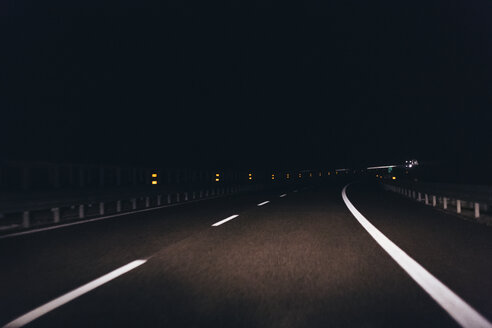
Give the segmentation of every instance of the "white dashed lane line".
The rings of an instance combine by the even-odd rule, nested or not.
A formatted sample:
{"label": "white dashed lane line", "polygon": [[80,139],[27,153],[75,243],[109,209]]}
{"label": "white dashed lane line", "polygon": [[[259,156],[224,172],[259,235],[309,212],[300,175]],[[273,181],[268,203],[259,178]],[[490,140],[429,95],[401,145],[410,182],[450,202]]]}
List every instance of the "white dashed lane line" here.
{"label": "white dashed lane line", "polygon": [[235,215],[230,216],[225,219],[224,219],[213,224],[211,225],[215,227],[227,222],[239,216],[240,215],[235,214]]}
{"label": "white dashed lane line", "polygon": [[282,198],[285,197],[287,194],[283,194],[278,197]]}
{"label": "white dashed lane line", "polygon": [[132,270],[145,263],[147,260],[140,259],[129,263],[107,274],[71,291],[23,315],[3,326],[3,328],[8,328],[21,327],[67,303],[118,277]]}
{"label": "white dashed lane line", "polygon": [[270,201],[265,201],[256,205],[258,206],[262,206],[266,204],[270,203]]}

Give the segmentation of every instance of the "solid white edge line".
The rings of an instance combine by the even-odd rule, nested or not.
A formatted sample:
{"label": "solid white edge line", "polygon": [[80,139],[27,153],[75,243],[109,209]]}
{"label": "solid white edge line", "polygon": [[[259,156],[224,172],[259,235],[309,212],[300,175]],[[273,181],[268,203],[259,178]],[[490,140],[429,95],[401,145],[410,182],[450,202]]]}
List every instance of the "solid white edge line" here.
{"label": "solid white edge line", "polygon": [[349,185],[346,185],[342,191],[342,197],[347,207],[354,216],[375,241],[388,253],[407,274],[425,291],[455,320],[463,327],[492,327],[491,323],[462,299],[402,250],[375,227],[355,208],[346,195],[346,190]]}
{"label": "solid white edge line", "polygon": [[283,194],[278,197],[284,198],[283,197],[287,196],[287,194]]}
{"label": "solid white edge line", "polygon": [[137,210],[132,210],[128,212],[123,212],[96,218],[90,219],[80,219],[80,221],[73,222],[55,225],[47,227],[34,229],[10,234],[0,235],[0,240],[18,236],[26,235],[35,233],[40,232],[54,230],[66,227],[98,221],[121,216],[129,215],[137,213],[155,210],[165,208],[188,204],[201,201],[216,199],[223,196],[217,196],[215,197],[210,197],[201,199],[197,199],[184,202],[177,203],[171,204],[167,204],[159,206]]}
{"label": "solid white edge line", "polygon": [[270,201],[265,201],[256,205],[258,206],[262,206],[268,203],[270,203]]}
{"label": "solid white edge line", "polygon": [[230,216],[225,219],[224,219],[213,224],[211,225],[214,226],[218,226],[237,217],[240,216],[236,214],[231,216]]}
{"label": "solid white edge line", "polygon": [[140,259],[129,263],[101,277],[94,280],[55,299],[23,315],[3,326],[3,328],[12,328],[21,327],[27,324],[53,310],[98,287],[128,272],[145,263],[147,260]]}

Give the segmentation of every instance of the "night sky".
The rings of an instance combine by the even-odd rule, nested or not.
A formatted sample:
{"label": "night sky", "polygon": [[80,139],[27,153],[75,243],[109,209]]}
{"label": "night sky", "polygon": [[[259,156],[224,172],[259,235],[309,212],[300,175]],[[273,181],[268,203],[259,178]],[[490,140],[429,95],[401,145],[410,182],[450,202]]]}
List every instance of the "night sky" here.
{"label": "night sky", "polygon": [[1,69],[1,157],[8,159],[19,159],[198,167],[338,167],[386,164],[412,158],[435,163],[454,163],[462,168],[485,167],[491,164],[492,142],[491,116],[492,100],[492,1],[303,1],[296,2],[250,1],[224,1],[212,4],[204,1],[46,1],[9,0],[0,6],[2,24]]}

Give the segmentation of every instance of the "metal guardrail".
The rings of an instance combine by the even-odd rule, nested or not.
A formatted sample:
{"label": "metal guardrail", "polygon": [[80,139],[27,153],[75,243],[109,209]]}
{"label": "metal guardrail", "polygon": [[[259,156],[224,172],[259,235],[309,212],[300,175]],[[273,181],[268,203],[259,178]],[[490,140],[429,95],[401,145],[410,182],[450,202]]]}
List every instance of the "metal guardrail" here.
{"label": "metal guardrail", "polygon": [[484,186],[460,185],[441,183],[422,183],[403,181],[397,182],[383,182],[382,184],[385,189],[390,191],[399,193],[407,197],[434,207],[440,207],[445,210],[450,210],[450,207],[453,206],[457,214],[462,214],[463,208],[472,209],[474,218],[480,218],[482,212],[488,212],[489,208],[492,203],[492,187]]}
{"label": "metal guardrail", "polygon": [[28,203],[7,209],[3,209],[0,213],[0,231],[9,232],[13,230],[24,230],[37,226],[57,224],[71,221],[88,219],[145,209],[165,207],[174,204],[196,201],[201,199],[214,198],[240,192],[256,190],[264,188],[264,185],[237,185],[221,186],[196,190],[169,192],[165,193],[157,191],[153,193],[143,193],[112,195],[102,197],[99,199],[94,198],[90,200],[86,199],[46,202],[48,203],[38,203],[34,202]]}

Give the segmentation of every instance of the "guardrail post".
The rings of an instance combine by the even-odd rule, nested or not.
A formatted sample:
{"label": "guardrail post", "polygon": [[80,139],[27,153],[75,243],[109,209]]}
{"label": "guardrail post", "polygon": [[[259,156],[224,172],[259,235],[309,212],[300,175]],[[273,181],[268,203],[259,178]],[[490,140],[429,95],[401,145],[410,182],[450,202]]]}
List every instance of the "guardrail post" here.
{"label": "guardrail post", "polygon": [[443,197],[443,209],[447,209],[447,197]]}
{"label": "guardrail post", "polygon": [[184,201],[188,201],[188,192],[185,192],[184,197]]}
{"label": "guardrail post", "polygon": [[474,216],[475,218],[479,218],[480,216],[480,214],[479,203],[475,202],[474,205]]}
{"label": "guardrail post", "polygon": [[82,203],[80,206],[79,204],[79,211],[78,209],[79,214],[79,218],[81,219],[84,218],[85,215],[84,206]]}
{"label": "guardrail post", "polygon": [[29,228],[30,226],[30,212],[28,211],[23,211],[23,214],[22,219],[23,217],[22,226],[25,228]]}
{"label": "guardrail post", "polygon": [[456,209],[458,214],[461,213],[461,200],[457,199],[456,202]]}
{"label": "guardrail post", "polygon": [[171,196],[169,193],[167,196],[167,203],[170,204],[171,204]]}
{"label": "guardrail post", "polygon": [[199,193],[199,198],[203,198],[203,190],[200,190]]}
{"label": "guardrail post", "polygon": [[135,210],[136,210],[137,206],[136,198],[132,198],[131,201],[132,205],[132,209]]}
{"label": "guardrail post", "polygon": [[157,198],[157,206],[161,206],[161,200],[162,196],[160,195],[158,195]]}
{"label": "guardrail post", "polygon": [[420,202],[422,200],[421,195],[420,191],[419,193],[418,191],[418,196],[417,200]]}
{"label": "guardrail post", "polygon": [[178,193],[176,193],[176,201],[179,202],[180,202],[180,194]]}
{"label": "guardrail post", "polygon": [[208,188],[205,192],[205,197],[208,197],[209,196],[209,192]]}
{"label": "guardrail post", "polygon": [[429,204],[428,195],[427,193],[424,194],[425,200],[425,204],[428,205]]}
{"label": "guardrail post", "polygon": [[432,206],[435,207],[436,207],[436,197],[434,194],[432,197]]}
{"label": "guardrail post", "polygon": [[150,205],[150,201],[149,196],[146,196],[145,199],[145,206],[147,209]]}
{"label": "guardrail post", "polygon": [[100,215],[104,215],[105,210],[104,206],[104,202],[100,202],[99,205],[99,213]]}
{"label": "guardrail post", "polygon": [[58,208],[53,208],[51,209],[53,213],[53,222],[55,223],[59,223],[60,221],[60,209]]}
{"label": "guardrail post", "polygon": [[118,200],[116,203],[116,212],[121,212],[121,200]]}
{"label": "guardrail post", "polygon": [[196,193],[194,192],[192,192],[192,199],[194,200],[196,197]]}
{"label": "guardrail post", "polygon": [[416,194],[415,191],[412,191],[412,198],[415,199],[416,198]]}

